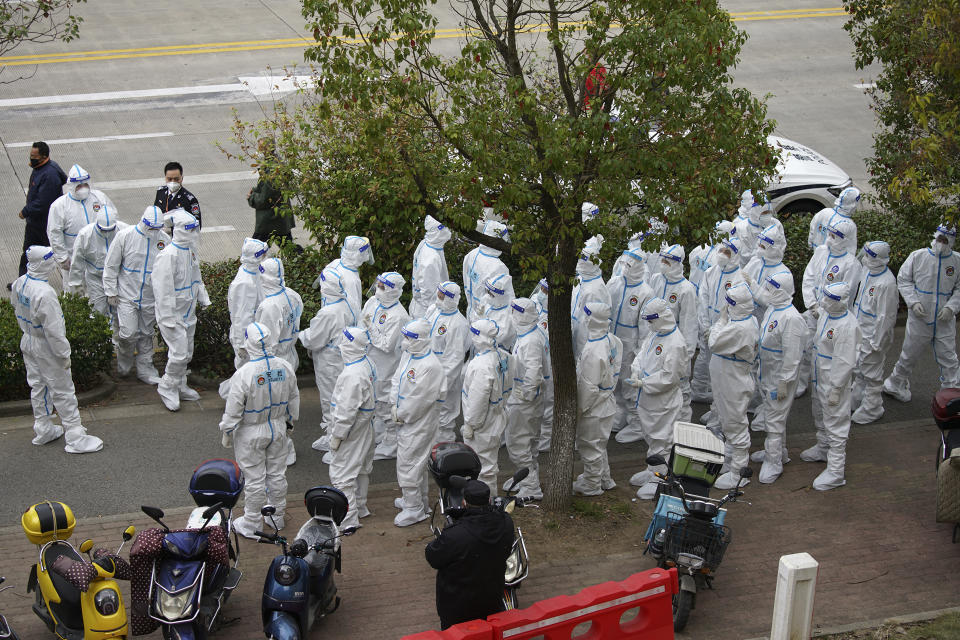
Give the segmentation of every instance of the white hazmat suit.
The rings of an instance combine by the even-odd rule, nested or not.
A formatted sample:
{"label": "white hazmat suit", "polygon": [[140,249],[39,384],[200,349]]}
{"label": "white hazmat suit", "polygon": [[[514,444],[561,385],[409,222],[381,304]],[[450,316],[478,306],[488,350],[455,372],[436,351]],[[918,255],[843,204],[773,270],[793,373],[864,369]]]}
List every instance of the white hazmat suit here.
{"label": "white hazmat suit", "polygon": [[141,219],[136,225],[118,232],[105,258],[103,277],[103,284],[108,304],[117,308],[119,326],[117,330],[117,359],[118,371],[121,376],[129,375],[134,365],[135,352],[137,377],[143,382],[154,385],[160,383],[160,377],[153,363],[155,327],[157,322],[152,277],[155,262],[158,255],[171,243],[171,239],[163,230],[163,214],[157,206],[149,206],[145,210]]}
{"label": "white hazmat suit", "polygon": [[118,234],[129,226],[117,219],[115,213],[105,207],[100,210],[94,222],[82,228],[75,239],[69,278],[70,289],[75,291],[82,290],[86,292],[86,296],[95,310],[110,319],[115,335],[117,330],[117,308],[108,304],[103,285],[103,276],[105,260],[110,246]]}
{"label": "white hazmat suit", "polygon": [[[343,287],[346,292],[348,301],[352,309],[356,310],[361,308],[363,300],[362,295],[362,288],[359,273],[360,266],[366,263],[371,265],[375,262],[369,239],[362,236],[347,236],[343,241],[340,258],[332,261],[322,269],[335,272],[341,277]],[[312,284],[313,289],[319,289],[322,281],[319,275]]]}
{"label": "white hazmat suit", "polygon": [[865,424],[878,420],[884,414],[882,394],[884,366],[888,348],[892,344],[899,300],[897,281],[888,267],[890,248],[888,243],[880,241],[864,243],[863,273],[854,307],[855,314],[861,330],[861,342],[859,346],[856,374],[852,403],[857,407],[851,418],[854,423]]}
{"label": "white hazmat suit", "polygon": [[233,447],[235,459],[245,478],[244,497],[244,515],[234,520],[236,533],[255,540],[255,531],[262,528],[261,508],[268,503],[276,507],[275,521],[279,530],[284,527],[287,487],[286,473],[287,439],[287,424],[298,420],[300,400],[295,371],[285,360],[275,356],[275,341],[266,326],[259,323],[251,323],[246,330],[246,349],[250,359],[231,378],[230,390],[220,424],[223,446]]}
{"label": "white hazmat suit", "polygon": [[465,357],[471,346],[469,326],[463,314],[459,312],[460,286],[451,281],[440,282],[437,288],[437,302],[428,311],[426,319],[430,326],[431,348],[443,366],[447,381],[447,390],[440,408],[438,442],[451,442],[456,440],[456,422],[460,415],[461,395]]}
{"label": "white hazmat suit", "polygon": [[742,267],[747,265],[756,252],[758,235],[763,229],[760,222],[761,214],[761,206],[755,202],[746,212],[745,216],[736,221],[734,228],[730,231],[730,235],[737,238],[740,242],[741,246],[739,255],[740,265]]}
{"label": "white hazmat suit", "polygon": [[812,403],[814,423],[817,429],[817,443],[801,453],[801,459],[810,462],[827,461],[827,468],[813,481],[813,489],[828,490],[845,484],[844,472],[851,413],[851,392],[861,335],[857,320],[848,308],[850,289],[846,282],[835,282],[823,287],[822,312],[818,322],[814,344],[816,358],[814,369]]}
{"label": "white hazmat suit", "polygon": [[428,309],[434,303],[436,288],[441,282],[448,280],[449,274],[444,252],[444,245],[450,240],[451,234],[450,230],[428,214],[424,220],[425,236],[414,252],[411,281],[412,294],[408,312],[412,318],[425,317]]}
{"label": "white hazmat suit", "polygon": [[208,307],[210,300],[201,278],[199,262],[196,256],[196,243],[199,239],[199,224],[193,216],[181,210],[176,210],[165,217],[172,222],[174,230],[173,241],[160,252],[155,261],[152,280],[156,316],[161,334],[168,347],[168,358],[165,372],[158,386],[158,392],[166,408],[171,411],[179,410],[181,400],[199,400],[199,394],[187,386],[188,367],[193,355],[197,306]]}
{"label": "white hazmat suit", "polygon": [[512,298],[508,297],[508,292],[513,292],[512,277],[508,274],[501,274],[484,282],[485,293],[482,302],[483,308],[481,316],[492,320],[498,325],[498,343],[503,349],[511,350],[516,340],[517,330],[514,324],[513,315],[510,305]]}
{"label": "white hazmat suit", "polygon": [[733,227],[733,222],[723,220],[716,223],[714,232],[711,236],[711,244],[698,246],[691,251],[688,256],[689,270],[689,281],[693,284],[699,296],[700,285],[708,269],[715,264],[715,256],[721,240],[729,236],[730,231]]}
{"label": "white hazmat suit", "polygon": [[[858,206],[861,196],[860,190],[855,187],[847,187],[838,196],[832,208],[824,208],[812,217],[808,237],[808,245],[814,250],[826,243],[830,224],[841,218],[851,219]],[[846,245],[848,250],[855,251],[857,246],[856,226]]]}
{"label": "white hazmat suit", "polygon": [[596,236],[587,242],[577,262],[576,269],[578,280],[571,294],[571,314],[574,356],[578,358],[588,338],[587,318],[583,307],[589,302],[599,302],[611,306],[610,294],[603,279],[600,264],[599,253],[603,240],[602,236]]}
{"label": "white hazmat suit", "polygon": [[[26,251],[27,273],[12,283],[10,297],[22,335],[20,347],[31,392],[35,436],[32,442],[36,445],[42,445],[53,441],[65,434],[67,453],[88,453],[98,451],[104,446],[102,440],[87,433],[81,422],[71,371],[71,346],[67,339],[63,314],[56,293],[48,283],[48,278],[57,267],[55,254],[49,246],[31,246]],[[52,415],[56,410],[63,426],[52,423]]]}
{"label": "white hazmat suit", "polygon": [[302,299],[295,291],[285,286],[284,270],[282,262],[279,258],[273,257],[263,261],[259,268],[263,299],[257,309],[255,317],[257,322],[266,325],[277,340],[277,356],[286,360],[296,372],[299,365],[299,357],[296,350],[303,307]]}
{"label": "white hazmat suit", "polygon": [[[471,324],[482,317],[483,297],[485,292],[484,283],[488,280],[503,274],[509,274],[509,270],[500,259],[501,251],[492,248],[482,244],[466,254],[463,261],[463,276],[464,280],[463,293],[467,303],[467,309],[466,318]],[[505,225],[495,220],[485,220],[480,231],[486,235],[502,237],[505,241],[509,237]],[[506,294],[508,300],[515,298],[511,282],[509,290]]]}
{"label": "white hazmat suit", "polygon": [[234,362],[236,370],[240,368],[249,358],[244,348],[246,327],[254,320],[257,309],[263,298],[259,267],[264,259],[269,247],[265,242],[248,237],[244,239],[241,249],[240,266],[228,289],[227,301],[231,322],[229,338],[235,354]]}

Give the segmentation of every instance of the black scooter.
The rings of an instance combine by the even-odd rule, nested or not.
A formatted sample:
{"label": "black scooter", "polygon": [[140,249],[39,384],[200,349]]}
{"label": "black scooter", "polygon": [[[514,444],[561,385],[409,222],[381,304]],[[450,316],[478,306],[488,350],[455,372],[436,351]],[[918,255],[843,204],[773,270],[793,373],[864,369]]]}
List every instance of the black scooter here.
{"label": "black scooter", "polygon": [[[281,546],[282,554],[274,558],[265,579],[261,608],[265,636],[271,640],[298,640],[308,637],[309,631],[317,620],[334,612],[340,604],[333,572],[341,572],[340,526],[347,512],[349,502],[342,492],[332,487],[316,486],[305,492],[305,503],[311,518],[301,528],[292,544],[288,546],[286,538],[276,533],[256,532],[262,542]],[[273,522],[275,507],[268,505],[262,508],[262,514]]]}
{"label": "black scooter", "polygon": [[[15,632],[12,630],[4,616],[0,615],[0,640],[19,640],[19,639]],[[13,588],[12,585],[4,587],[0,587],[0,592]],[[0,585],[5,581],[5,577],[0,577]]]}

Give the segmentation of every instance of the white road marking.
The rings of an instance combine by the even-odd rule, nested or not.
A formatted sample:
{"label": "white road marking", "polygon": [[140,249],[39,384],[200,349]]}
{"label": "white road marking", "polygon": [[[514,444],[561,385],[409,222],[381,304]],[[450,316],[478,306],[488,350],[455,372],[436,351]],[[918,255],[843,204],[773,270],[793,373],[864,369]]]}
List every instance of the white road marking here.
{"label": "white road marking", "polygon": [[[45,140],[50,145],[57,145],[83,143],[109,141],[143,139],[175,136],[174,132],[156,132],[152,133],[112,135],[97,137]],[[31,147],[34,142],[17,142],[4,145],[9,148],[16,148]]]}
{"label": "white road marking", "polygon": [[236,231],[235,227],[227,225],[221,226],[201,227],[201,233],[208,233],[223,232]]}
{"label": "white road marking", "polygon": [[293,92],[302,87],[313,87],[314,83],[311,76],[303,75],[295,76],[250,76],[238,77],[239,81],[245,85],[248,91],[257,97],[262,97]]}
{"label": "white road marking", "polygon": [[856,84],[853,84],[854,88],[863,90],[876,88],[876,83],[860,83]]}
{"label": "white road marking", "polygon": [[[185,182],[188,188],[191,184],[230,182],[248,180],[253,180],[257,178],[257,171],[247,171],[205,174],[190,174]],[[158,178],[109,181],[95,181],[94,187],[105,191],[129,189],[137,189],[151,187],[156,188],[161,186],[162,179]]]}

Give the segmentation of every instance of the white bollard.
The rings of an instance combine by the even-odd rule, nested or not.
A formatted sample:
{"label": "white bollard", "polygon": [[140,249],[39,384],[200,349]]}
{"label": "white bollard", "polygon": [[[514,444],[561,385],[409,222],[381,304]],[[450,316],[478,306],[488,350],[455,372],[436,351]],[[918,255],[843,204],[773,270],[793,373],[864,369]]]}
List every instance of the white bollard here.
{"label": "white bollard", "polygon": [[814,598],[819,564],[808,552],[783,556],[780,558],[770,640],[808,640],[811,636]]}

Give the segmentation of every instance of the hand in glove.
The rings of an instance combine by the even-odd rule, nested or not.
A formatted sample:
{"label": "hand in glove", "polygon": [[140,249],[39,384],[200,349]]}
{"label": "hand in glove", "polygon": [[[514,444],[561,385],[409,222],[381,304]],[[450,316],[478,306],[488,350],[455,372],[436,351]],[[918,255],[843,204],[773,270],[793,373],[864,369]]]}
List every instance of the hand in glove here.
{"label": "hand in glove", "polygon": [[69,271],[71,266],[71,260],[70,258],[66,258],[61,262],[59,264],[61,268],[65,271]]}
{"label": "hand in glove", "polygon": [[944,307],[939,311],[937,316],[938,320],[943,321],[954,316],[954,312],[948,307]]}
{"label": "hand in glove", "polygon": [[925,309],[921,303],[917,302],[910,305],[910,311],[916,314],[923,316],[925,315]]}
{"label": "hand in glove", "polygon": [[465,441],[467,439],[472,439],[474,435],[474,429],[469,425],[463,424],[461,428],[461,434]]}
{"label": "hand in glove", "polygon": [[342,439],[334,436],[331,436],[329,440],[329,449],[333,452],[337,451],[342,442]]}
{"label": "hand in glove", "polygon": [[366,315],[365,314],[362,318],[362,324],[363,328],[368,329],[370,329],[371,325],[371,320],[370,316]]}
{"label": "hand in glove", "polygon": [[789,382],[785,380],[777,384],[776,393],[778,398],[787,398],[789,395],[788,391],[789,389]]}
{"label": "hand in glove", "polygon": [[62,365],[65,370],[70,370],[72,365],[71,359],[69,355],[62,360]]}
{"label": "hand in glove", "polygon": [[818,303],[814,303],[809,309],[809,311],[813,314],[814,318],[819,319],[820,315],[820,310],[819,305]]}
{"label": "hand in glove", "polygon": [[398,412],[397,407],[392,407],[391,410],[391,416],[392,420],[398,424],[402,424],[402,421],[398,415]]}
{"label": "hand in glove", "polygon": [[742,275],[744,280],[752,290],[756,290],[756,282],[752,276],[748,273],[746,271],[742,271]]}
{"label": "hand in glove", "polygon": [[119,297],[117,296],[109,296],[108,295],[107,300],[108,305],[115,308],[118,307],[119,301]]}
{"label": "hand in glove", "polygon": [[222,435],[221,443],[224,448],[232,448],[233,444],[233,433],[224,431]]}
{"label": "hand in glove", "polygon": [[640,380],[632,377],[629,377],[624,380],[625,384],[631,387],[640,388],[642,385]]}
{"label": "hand in glove", "polygon": [[828,394],[827,399],[828,405],[833,406],[839,405],[840,401],[841,393],[840,389],[832,389]]}
{"label": "hand in glove", "polygon": [[294,426],[293,422],[288,420],[287,422],[286,420],[286,432],[289,434],[293,432],[294,430]]}

